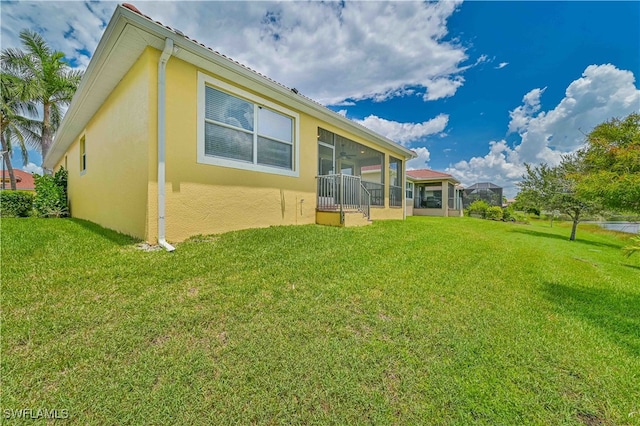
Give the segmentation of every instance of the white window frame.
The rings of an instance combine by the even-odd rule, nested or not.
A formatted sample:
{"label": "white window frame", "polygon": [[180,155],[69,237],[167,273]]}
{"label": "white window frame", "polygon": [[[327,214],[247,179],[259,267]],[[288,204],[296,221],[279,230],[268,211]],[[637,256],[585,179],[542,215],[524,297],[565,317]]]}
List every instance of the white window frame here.
{"label": "white window frame", "polygon": [[[405,183],[405,188],[406,186],[405,192],[405,196],[407,200],[413,200],[414,198],[414,190],[415,186],[414,183],[408,180],[406,180]],[[406,196],[409,191],[409,186],[411,186],[411,197]]]}
{"label": "white window frame", "polygon": [[80,138],[79,142],[80,162],[80,175],[82,175],[86,174],[87,169],[87,165],[86,158],[87,158],[86,151],[86,135],[84,135]]}
{"label": "white window frame", "polygon": [[[300,138],[299,134],[300,118],[298,113],[215,78],[198,71],[197,116],[197,163],[259,172],[294,177],[299,177]],[[254,163],[227,158],[205,155],[205,124],[206,90],[207,86],[217,89],[250,102],[258,106],[262,106],[289,117],[293,120],[292,163],[292,169],[290,170],[274,166],[257,164],[257,154],[254,146]]]}

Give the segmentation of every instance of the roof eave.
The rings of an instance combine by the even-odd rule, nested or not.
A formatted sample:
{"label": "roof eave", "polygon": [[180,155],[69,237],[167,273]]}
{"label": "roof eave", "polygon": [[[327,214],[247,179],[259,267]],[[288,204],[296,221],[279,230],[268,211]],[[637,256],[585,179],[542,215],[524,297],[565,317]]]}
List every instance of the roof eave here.
{"label": "roof eave", "polygon": [[418,182],[437,181],[441,181],[445,180],[447,181],[451,181],[457,184],[461,184],[460,183],[457,179],[452,176],[446,177],[440,177],[422,178],[414,177],[407,174],[407,179],[411,180],[414,182]]}
{"label": "roof eave", "polygon": [[[90,96],[99,88],[104,93],[110,93],[132,65],[116,55],[111,55],[132,33],[139,37],[137,41],[161,50],[165,38],[171,38],[178,49],[175,56],[191,63],[199,57],[211,65],[202,69],[218,67],[215,72],[220,73],[220,67],[228,73],[237,74],[278,95],[277,97],[300,110],[338,127],[344,128],[359,136],[373,141],[405,159],[415,158],[416,154],[407,148],[339,114],[312,100],[294,92],[290,89],[263,76],[177,32],[123,6],[118,4],[97,47],[75,95],[54,139],[53,145],[43,162],[43,167],[51,170],[60,159],[97,110],[96,104],[101,104],[105,100],[100,97],[93,99],[92,108],[85,108]],[[105,68],[116,68],[116,72],[109,73],[111,80],[105,80],[99,77],[105,74]],[[131,24],[135,29],[144,31],[145,35],[126,31],[127,24]],[[122,68],[115,67],[109,61],[114,62],[121,61]],[[129,57],[136,56],[137,50],[129,50]]]}

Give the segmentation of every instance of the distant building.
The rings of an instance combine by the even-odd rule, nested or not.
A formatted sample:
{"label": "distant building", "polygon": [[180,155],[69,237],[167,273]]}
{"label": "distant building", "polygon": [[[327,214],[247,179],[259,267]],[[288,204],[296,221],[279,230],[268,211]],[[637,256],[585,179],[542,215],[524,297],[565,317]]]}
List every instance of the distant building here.
{"label": "distant building", "polygon": [[[35,190],[34,178],[32,174],[18,169],[14,169],[14,174],[16,181],[16,190],[26,190],[31,191]],[[10,178],[8,171],[4,169],[0,189],[7,189],[11,189]]]}
{"label": "distant building", "polygon": [[464,193],[463,204],[465,209],[472,203],[477,200],[482,200],[493,206],[502,206],[503,200],[503,188],[489,182],[485,182],[481,183],[477,183],[464,189]]}
{"label": "distant building", "polygon": [[459,181],[449,174],[428,169],[422,169],[418,170],[406,170],[406,183],[407,215],[420,216],[432,216],[459,217],[463,215],[462,204],[462,188]]}

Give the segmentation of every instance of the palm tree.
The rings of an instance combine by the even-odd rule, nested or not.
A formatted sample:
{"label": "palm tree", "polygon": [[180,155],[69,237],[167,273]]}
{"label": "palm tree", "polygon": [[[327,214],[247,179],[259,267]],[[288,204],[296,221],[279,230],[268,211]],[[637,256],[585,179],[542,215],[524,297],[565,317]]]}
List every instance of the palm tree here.
{"label": "palm tree", "polygon": [[35,32],[28,30],[23,30],[19,35],[25,50],[11,48],[3,50],[1,56],[3,70],[19,77],[34,87],[34,96],[31,100],[42,107],[43,117],[41,122],[39,147],[44,161],[53,141],[53,135],[61,121],[63,113],[62,109],[70,103],[82,76],[82,71],[71,69],[67,63],[62,52],[52,50],[41,36]]}
{"label": "palm tree", "polygon": [[[38,132],[41,125],[39,121],[23,116],[26,115],[33,116],[37,114],[35,103],[30,100],[34,95],[34,87],[15,76],[2,72],[0,76],[0,137],[3,160],[6,166],[10,181],[11,190],[16,190],[16,182],[11,160],[14,143],[17,143],[22,153],[23,165],[28,163],[26,144],[35,147],[39,147],[40,137]],[[5,177],[2,175],[3,183]]]}

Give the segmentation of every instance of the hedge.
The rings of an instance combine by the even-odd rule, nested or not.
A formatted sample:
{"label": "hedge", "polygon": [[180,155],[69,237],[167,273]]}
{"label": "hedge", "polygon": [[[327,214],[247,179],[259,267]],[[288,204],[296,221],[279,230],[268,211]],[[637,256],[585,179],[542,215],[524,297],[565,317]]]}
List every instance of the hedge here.
{"label": "hedge", "polygon": [[33,207],[34,193],[27,191],[22,191],[4,190],[0,192],[0,216],[5,217],[26,217],[32,215]]}

